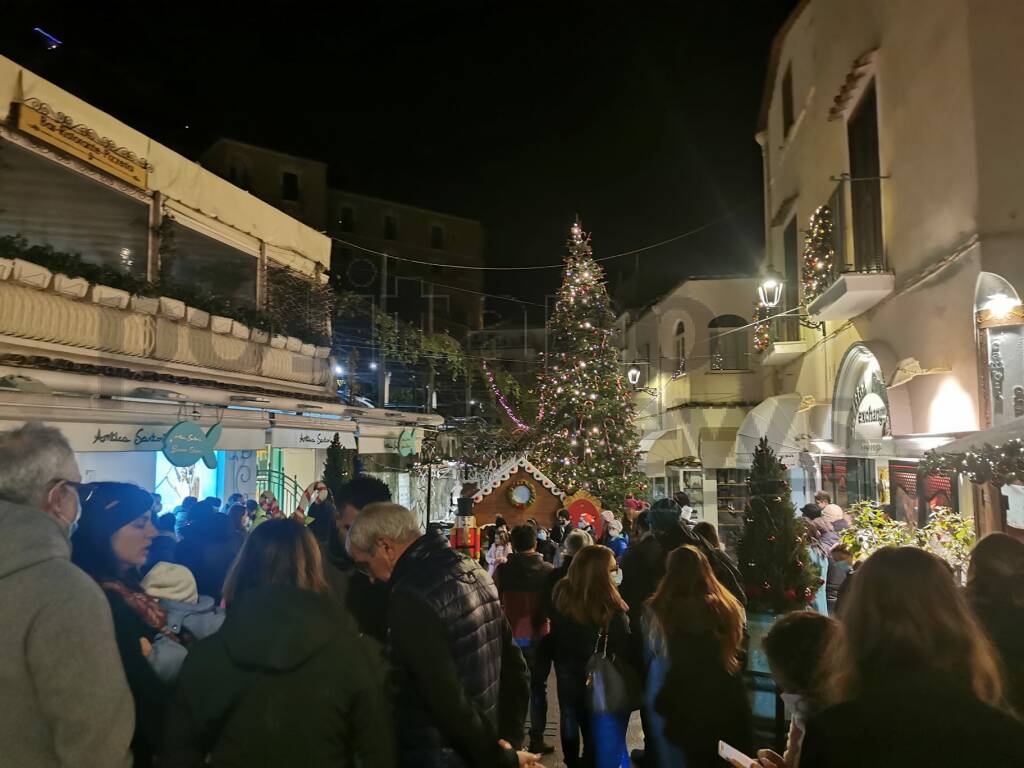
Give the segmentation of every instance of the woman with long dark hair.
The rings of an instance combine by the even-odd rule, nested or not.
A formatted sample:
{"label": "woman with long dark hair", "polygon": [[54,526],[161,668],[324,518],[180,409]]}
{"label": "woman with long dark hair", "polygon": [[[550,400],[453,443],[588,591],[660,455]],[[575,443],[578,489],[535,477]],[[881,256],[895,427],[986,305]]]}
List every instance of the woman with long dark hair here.
{"label": "woman with long dark hair", "polygon": [[196,645],[184,663],[169,716],[163,765],[178,768],[248,765],[299,765],[309,768],[360,766],[383,768],[395,765],[395,741],[382,672],[357,634],[351,620],[328,595],[319,548],[313,535],[302,525],[288,518],[263,522],[250,533],[223,586],[228,615],[220,631]]}
{"label": "woman with long dark hair", "polygon": [[833,706],[809,720],[800,759],[801,768],[844,766],[907,766],[1024,765],[1024,726],[1003,708],[1003,683],[995,650],[970,610],[946,562],[918,547],[882,548],[859,567],[841,611],[842,628],[827,656],[831,667],[826,693]]}
{"label": "woman with long dark hair", "polygon": [[142,489],[127,483],[101,482],[79,485],[82,513],[78,528],[72,537],[72,561],[101,585],[110,605],[118,647],[135,704],[136,723],[132,746],[136,766],[152,766],[153,756],[159,751],[165,706],[170,691],[147,661],[152,645],[162,636],[178,642],[178,638],[167,625],[166,614],[157,600],[143,592],[140,569],[146,562],[151,542],[157,534],[151,520],[152,496]]}
{"label": "woman with long dark hair", "polygon": [[697,548],[687,545],[670,552],[666,562],[666,572],[655,593],[648,601],[642,622],[648,669],[645,705],[650,734],[659,768],[690,768],[721,765],[716,751],[720,739],[745,752],[752,741],[751,713],[740,673],[745,620],[744,609],[715,576],[706,557]]}
{"label": "woman with long dark hair", "polygon": [[[630,762],[624,742],[630,712],[590,716],[586,699],[587,663],[596,650],[600,638],[603,647],[606,640],[608,653],[637,669],[628,620],[628,607],[616,589],[621,577],[613,552],[605,546],[593,545],[582,548],[573,558],[566,576],[555,586],[552,596],[552,636],[561,721],[561,739],[565,763],[570,767],[582,765],[604,768],[628,768]],[[580,758],[580,736],[582,732],[583,754]]]}
{"label": "woman with long dark hair", "polygon": [[1000,655],[1006,678],[1006,699],[1015,709],[1018,715],[1024,715],[1024,542],[1003,533],[992,533],[981,539],[972,550],[967,577],[967,595],[969,603]]}

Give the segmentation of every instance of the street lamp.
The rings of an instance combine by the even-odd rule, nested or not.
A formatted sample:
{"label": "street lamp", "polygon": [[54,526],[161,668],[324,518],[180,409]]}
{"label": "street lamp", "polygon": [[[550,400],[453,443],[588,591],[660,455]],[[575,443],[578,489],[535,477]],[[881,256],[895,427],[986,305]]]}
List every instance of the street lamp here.
{"label": "street lamp", "polygon": [[761,304],[766,307],[771,308],[777,307],[781,301],[784,282],[782,277],[773,267],[769,267],[765,272],[761,282],[758,288],[758,293]]}
{"label": "street lamp", "polygon": [[632,365],[627,372],[627,378],[631,386],[636,386],[639,382],[641,374],[641,369],[636,365]]}

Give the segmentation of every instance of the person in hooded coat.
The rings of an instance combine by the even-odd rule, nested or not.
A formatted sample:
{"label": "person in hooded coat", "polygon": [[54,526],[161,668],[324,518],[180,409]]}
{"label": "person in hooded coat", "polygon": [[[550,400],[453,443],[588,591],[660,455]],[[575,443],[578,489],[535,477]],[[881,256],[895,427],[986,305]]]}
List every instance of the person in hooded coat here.
{"label": "person in hooded coat", "polygon": [[212,596],[217,603],[221,599],[224,580],[241,546],[244,537],[239,535],[228,516],[220,512],[211,499],[207,499],[194,505],[190,510],[188,523],[183,529],[175,554],[176,562],[186,567],[194,574],[200,594]]}
{"label": "person in hooded coat", "polygon": [[161,768],[191,768],[201,766],[301,766],[305,768],[389,768],[396,763],[395,735],[382,670],[358,634],[353,621],[329,595],[317,542],[304,527],[288,518],[263,522],[250,535],[225,584],[227,614],[221,630],[194,646],[183,666],[169,711]]}

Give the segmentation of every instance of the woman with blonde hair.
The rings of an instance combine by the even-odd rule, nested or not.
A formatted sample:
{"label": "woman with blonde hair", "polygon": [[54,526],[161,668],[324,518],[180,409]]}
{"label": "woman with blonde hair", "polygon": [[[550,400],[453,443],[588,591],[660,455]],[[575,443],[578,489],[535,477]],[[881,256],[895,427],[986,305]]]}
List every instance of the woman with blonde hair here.
{"label": "woman with blonde hair", "polygon": [[907,766],[1024,765],[1024,726],[1003,709],[1003,687],[995,651],[970,610],[945,561],[917,547],[882,548],[859,567],[840,614],[843,627],[828,655],[832,666],[826,692],[833,706],[809,720],[800,759],[801,768],[841,766]]}
{"label": "woman with blonde hair", "polygon": [[287,518],[264,521],[252,531],[233,565],[223,590],[228,609],[222,629],[194,646],[183,665],[168,720],[162,766],[180,768],[235,765],[370,766],[385,768],[395,765],[396,751],[391,712],[386,698],[383,674],[342,609],[329,597],[317,541],[302,524]]}
{"label": "woman with blonde hair", "polygon": [[[601,768],[629,768],[625,739],[630,712],[591,715],[586,698],[587,664],[599,643],[603,649],[607,642],[607,653],[634,669],[638,668],[638,660],[630,635],[627,605],[618,592],[621,574],[612,551],[605,546],[591,545],[583,548],[573,557],[566,576],[555,586],[552,596],[552,638],[561,720],[560,726],[563,754],[567,767],[586,765]],[[580,734],[584,745],[582,759],[580,755]]]}
{"label": "woman with blonde hair", "polygon": [[706,557],[697,548],[687,545],[670,552],[666,562],[666,572],[653,596],[648,601],[642,621],[645,654],[648,664],[644,711],[650,732],[646,734],[659,768],[687,768],[721,765],[716,750],[720,739],[743,751],[749,750],[752,739],[751,712],[740,673],[745,621],[745,610],[715,576]]}

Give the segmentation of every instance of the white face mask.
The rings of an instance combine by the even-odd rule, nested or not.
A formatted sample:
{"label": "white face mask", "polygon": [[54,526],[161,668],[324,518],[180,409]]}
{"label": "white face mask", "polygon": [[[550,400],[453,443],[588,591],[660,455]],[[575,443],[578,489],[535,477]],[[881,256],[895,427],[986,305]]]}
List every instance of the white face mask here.
{"label": "white face mask", "polygon": [[616,587],[620,586],[623,578],[623,574],[621,568],[617,568],[615,572],[612,575],[612,580]]}

